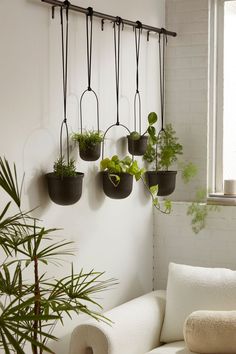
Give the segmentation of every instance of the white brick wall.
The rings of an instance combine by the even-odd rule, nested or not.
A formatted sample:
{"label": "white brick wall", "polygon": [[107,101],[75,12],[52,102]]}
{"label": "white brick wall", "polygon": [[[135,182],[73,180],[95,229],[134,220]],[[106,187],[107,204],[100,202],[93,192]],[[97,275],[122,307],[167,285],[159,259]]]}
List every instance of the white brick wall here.
{"label": "white brick wall", "polygon": [[166,284],[169,262],[173,262],[199,266],[214,267],[224,267],[236,269],[236,259],[235,255],[236,249],[236,208],[231,206],[221,207],[219,211],[211,212],[206,221],[206,227],[198,235],[194,234],[191,228],[191,217],[186,215],[188,207],[191,203],[181,202],[177,202],[173,204],[173,210],[171,215],[163,215],[157,212],[154,213],[154,226],[155,234],[154,253],[155,255],[154,260],[155,288],[162,289],[166,287]]}
{"label": "white brick wall", "polygon": [[173,200],[193,200],[195,187],[201,186],[206,187],[206,170],[207,162],[206,158],[207,144],[207,87],[208,65],[208,0],[190,0],[186,1],[182,0],[166,0],[166,27],[177,32],[177,38],[168,38],[168,42],[166,64],[166,121],[172,123],[184,148],[183,160],[187,161],[191,161],[197,165],[200,173],[194,183],[186,186],[182,183],[179,172],[177,179],[177,187],[175,192],[172,196]]}
{"label": "white brick wall", "polygon": [[[176,130],[184,147],[184,158],[189,159],[199,167],[199,175],[195,182],[187,186],[183,185],[180,179],[180,173],[178,177],[176,192],[171,196],[175,200],[184,201],[192,199],[197,188],[206,186],[207,170],[207,99],[208,61],[208,0],[166,0],[166,27],[178,33],[177,38],[168,38],[166,77],[166,115],[167,121],[172,123]],[[236,207],[221,207],[219,212],[211,212],[206,222],[206,228],[197,235],[192,232],[191,225],[191,218],[186,215],[187,209],[190,204],[186,202],[174,202],[172,215],[166,216],[155,211],[154,216],[154,282],[155,288],[165,288],[166,284],[169,261],[193,265],[215,267],[228,267],[236,270]]]}

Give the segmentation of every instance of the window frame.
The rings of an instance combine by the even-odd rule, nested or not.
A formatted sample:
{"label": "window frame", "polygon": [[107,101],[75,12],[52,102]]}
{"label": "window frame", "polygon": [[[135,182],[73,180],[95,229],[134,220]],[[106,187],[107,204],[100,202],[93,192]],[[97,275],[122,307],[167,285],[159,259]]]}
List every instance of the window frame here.
{"label": "window frame", "polygon": [[224,87],[223,88],[224,70],[224,6],[225,2],[234,1],[236,0],[209,0],[209,40],[208,87],[208,154],[207,179],[207,183],[208,191],[212,194],[216,194],[223,193],[223,183],[224,185],[223,176],[223,123]]}
{"label": "window frame", "polygon": [[208,109],[208,177],[207,184],[209,192],[214,193],[223,193],[223,85],[224,53],[223,54],[224,44],[224,5],[225,1],[231,1],[229,0],[209,0],[209,59],[208,82],[208,96],[209,98]]}

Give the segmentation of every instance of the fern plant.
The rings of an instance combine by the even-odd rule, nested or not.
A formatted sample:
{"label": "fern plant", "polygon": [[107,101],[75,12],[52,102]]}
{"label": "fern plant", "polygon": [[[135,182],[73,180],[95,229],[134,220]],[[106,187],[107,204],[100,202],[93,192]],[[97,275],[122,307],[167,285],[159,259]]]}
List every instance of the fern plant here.
{"label": "fern plant", "polygon": [[[53,335],[53,330],[57,321],[63,322],[64,316],[69,316],[73,313],[84,313],[98,320],[110,322],[99,313],[101,306],[93,299],[93,295],[106,289],[115,283],[114,279],[102,280],[103,273],[92,270],[88,273],[81,270],[78,274],[74,272],[73,264],[68,275],[62,278],[58,277],[49,278],[44,269],[50,263],[60,265],[60,260],[72,255],[72,242],[64,241],[56,242],[53,233],[57,230],[44,228],[38,220],[31,216],[31,212],[23,212],[21,208],[21,188],[18,184],[18,179],[15,164],[12,169],[5,158],[0,158],[0,187],[8,196],[10,200],[2,209],[0,216],[0,247],[4,255],[0,263],[0,349],[7,353],[25,354],[25,344],[30,343],[33,354],[52,353],[48,345],[48,340],[57,338]],[[19,210],[16,214],[11,210],[15,203]],[[99,311],[90,308],[90,305],[95,305]],[[32,275],[32,281],[28,280],[30,270]],[[44,271],[40,270],[43,263]],[[27,277],[24,275],[27,269]]]}
{"label": "fern plant", "polygon": [[54,173],[59,177],[72,177],[76,176],[76,171],[75,160],[71,159],[69,161],[67,164],[63,157],[59,157],[57,161],[55,161],[53,168],[54,169]]}

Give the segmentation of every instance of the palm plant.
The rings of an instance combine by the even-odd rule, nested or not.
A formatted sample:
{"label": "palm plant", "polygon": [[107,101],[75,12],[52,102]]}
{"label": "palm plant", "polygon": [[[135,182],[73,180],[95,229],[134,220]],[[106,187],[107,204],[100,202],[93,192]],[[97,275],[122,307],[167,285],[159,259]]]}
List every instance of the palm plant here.
{"label": "palm plant", "polygon": [[[62,278],[48,278],[45,271],[40,271],[40,264],[47,265],[51,262],[60,266],[60,258],[72,255],[72,242],[63,241],[55,242],[50,236],[57,229],[47,229],[41,226],[38,220],[31,216],[31,212],[23,212],[21,208],[21,188],[18,184],[18,179],[15,164],[12,169],[6,159],[0,158],[0,187],[11,199],[5,206],[0,214],[0,247],[4,255],[3,260],[0,264],[0,348],[7,354],[16,353],[25,354],[24,346],[29,342],[33,354],[42,354],[43,351],[53,353],[48,344],[48,340],[57,338],[52,334],[57,320],[62,322],[65,315],[69,316],[73,313],[84,313],[98,320],[109,321],[96,310],[91,309],[89,305],[94,305],[100,310],[101,306],[93,300],[93,295],[106,289],[115,283],[114,279],[102,280],[103,273],[92,271],[86,273],[82,269],[78,274],[74,273],[73,264],[69,275]],[[26,269],[32,270],[33,280],[28,282],[24,275]],[[16,214],[10,212],[15,203],[19,210]]]}

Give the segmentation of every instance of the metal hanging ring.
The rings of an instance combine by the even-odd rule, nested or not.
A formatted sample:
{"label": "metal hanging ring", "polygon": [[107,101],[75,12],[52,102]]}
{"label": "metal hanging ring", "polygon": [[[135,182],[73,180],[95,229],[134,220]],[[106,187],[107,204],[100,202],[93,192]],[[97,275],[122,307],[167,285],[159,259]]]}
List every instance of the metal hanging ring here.
{"label": "metal hanging ring", "polygon": [[127,130],[127,131],[129,134],[130,136],[131,132],[130,131],[125,125],[121,124],[117,125],[116,123],[114,124],[113,124],[109,127],[107,129],[104,134],[103,138],[102,151],[102,159],[104,159],[104,150],[105,142],[105,138],[109,130],[113,128],[113,127],[117,127],[118,126],[122,127]]}
{"label": "metal hanging ring", "polygon": [[61,122],[60,135],[60,157],[62,161],[63,159],[63,151],[62,153],[63,149],[62,145],[63,135],[63,127],[65,127],[66,133],[66,153],[67,163],[69,166],[69,137],[68,126],[66,120],[63,120],[62,124]]}
{"label": "metal hanging ring", "polygon": [[96,100],[97,119],[97,128],[98,134],[100,131],[100,127],[99,120],[100,122],[99,115],[99,102],[98,97],[96,93],[93,89],[89,88],[91,89],[86,89],[82,94],[80,98],[80,125],[81,135],[83,131],[83,112],[82,105],[83,99],[86,93],[92,92]]}

